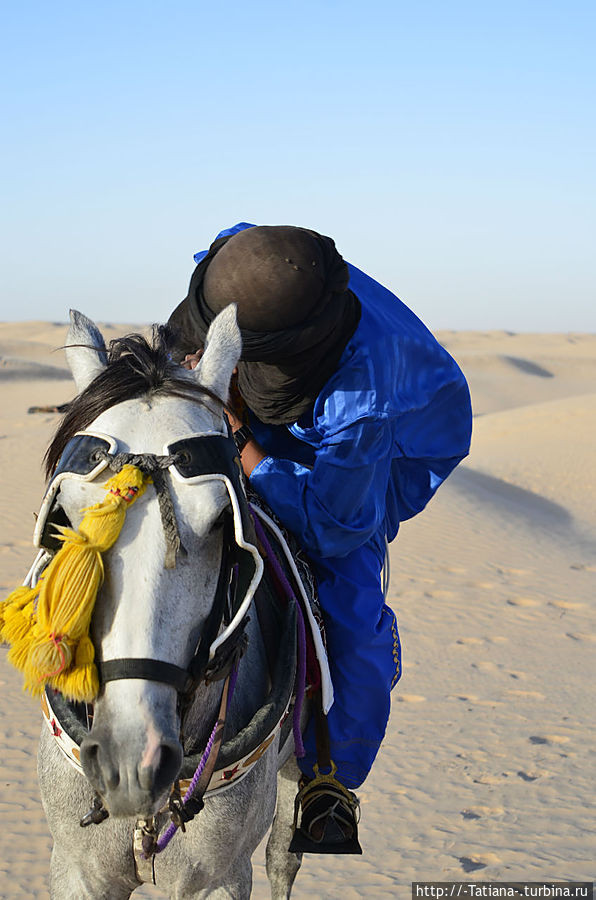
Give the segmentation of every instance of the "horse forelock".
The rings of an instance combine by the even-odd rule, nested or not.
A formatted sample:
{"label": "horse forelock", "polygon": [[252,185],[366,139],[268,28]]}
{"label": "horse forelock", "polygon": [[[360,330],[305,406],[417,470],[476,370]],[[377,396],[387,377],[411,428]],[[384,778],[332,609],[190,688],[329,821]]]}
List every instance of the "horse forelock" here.
{"label": "horse forelock", "polygon": [[153,325],[151,341],[140,334],[131,334],[112,340],[109,345],[106,366],[87,388],[71,401],[52,439],[44,458],[46,477],[51,477],[68,442],[76,433],[85,429],[101,414],[112,407],[127,400],[158,395],[176,397],[205,404],[207,400],[214,401],[220,409],[223,401],[208,388],[186,378],[178,363],[173,360],[172,353],[177,345],[177,335],[169,326]]}

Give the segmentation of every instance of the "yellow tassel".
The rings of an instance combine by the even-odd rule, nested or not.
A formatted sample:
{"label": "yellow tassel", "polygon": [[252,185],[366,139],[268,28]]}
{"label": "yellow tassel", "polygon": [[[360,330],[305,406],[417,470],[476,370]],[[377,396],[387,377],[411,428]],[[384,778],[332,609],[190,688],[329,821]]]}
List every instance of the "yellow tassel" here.
{"label": "yellow tassel", "polygon": [[2,640],[10,644],[23,638],[31,626],[31,621],[34,614],[34,606],[33,602],[38,589],[21,586],[14,590],[0,606],[0,636]]}
{"label": "yellow tassel", "polygon": [[25,637],[15,642],[8,652],[7,657],[8,661],[18,669],[24,671],[27,665],[31,643],[30,636],[26,635]]}
{"label": "yellow tassel", "polygon": [[96,697],[99,690],[99,681],[96,667],[94,663],[95,653],[93,644],[88,635],[84,636],[78,644],[76,654],[74,667],[69,671],[61,672],[51,680],[51,685],[66,696],[75,697],[84,702],[90,702]]}
{"label": "yellow tassel", "polygon": [[25,688],[35,694],[41,693],[48,682],[71,699],[90,701],[96,696],[99,688],[93,645],[89,637],[89,630],[96,597],[104,575],[102,554],[115,543],[124,523],[127,509],[144,491],[149,479],[136,467],[128,465],[105,484],[108,493],[102,502],[86,509],[78,532],[68,528],[58,527],[59,537],[63,544],[48,566],[34,589],[17,588],[2,605],[2,638],[13,645],[7,658],[25,674]]}
{"label": "yellow tassel", "polygon": [[71,643],[62,636],[53,635],[47,640],[45,635],[30,644],[28,663],[32,675],[36,674],[40,681],[68,668],[72,662],[73,654]]}
{"label": "yellow tassel", "polygon": [[4,626],[6,612],[14,608],[19,610],[28,602],[31,589],[26,586],[20,586],[11,592],[11,593],[4,601],[0,602],[0,634]]}

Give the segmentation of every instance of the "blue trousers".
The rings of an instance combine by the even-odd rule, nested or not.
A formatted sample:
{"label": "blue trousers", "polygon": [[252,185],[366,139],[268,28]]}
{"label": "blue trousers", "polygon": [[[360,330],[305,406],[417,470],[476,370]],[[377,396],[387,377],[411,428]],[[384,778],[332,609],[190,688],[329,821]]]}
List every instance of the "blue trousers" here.
{"label": "blue trousers", "polygon": [[[384,548],[372,542],[357,549],[345,557],[312,560],[318,583],[320,601],[324,615],[329,659],[335,699],[327,717],[330,736],[331,758],[337,767],[336,777],[347,787],[355,788],[361,785],[371,768],[385,733],[390,709],[390,693],[401,674],[401,647],[395,615],[384,602],[380,577]],[[306,756],[298,761],[303,774],[313,777],[313,766],[317,761],[314,723],[311,719],[304,738]]]}

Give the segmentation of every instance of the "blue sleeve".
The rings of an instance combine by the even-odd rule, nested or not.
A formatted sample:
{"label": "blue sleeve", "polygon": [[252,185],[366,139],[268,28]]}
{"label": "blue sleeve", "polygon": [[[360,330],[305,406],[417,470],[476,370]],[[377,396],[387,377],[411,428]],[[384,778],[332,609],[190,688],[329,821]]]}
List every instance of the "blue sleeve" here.
{"label": "blue sleeve", "polygon": [[315,462],[312,469],[290,460],[268,456],[257,465],[250,476],[251,484],[265,499],[282,522],[289,528],[308,551],[321,557],[344,556],[371,538],[378,530],[385,518],[387,485],[390,476],[392,448],[392,430],[390,422],[382,418],[368,418],[351,423],[344,428],[324,437],[316,453]]}
{"label": "blue sleeve", "polygon": [[467,384],[461,372],[457,369],[455,378],[439,387],[427,405],[406,411],[398,418],[396,426],[396,444],[387,499],[388,513],[387,535],[391,541],[400,523],[414,516],[422,510],[454,468],[469,452],[472,423],[471,401]]}
{"label": "blue sleeve", "polygon": [[395,538],[400,522],[412,517],[422,510],[451,471],[468,454],[471,429],[471,411],[469,394],[465,380],[458,371],[457,377],[437,390],[428,403],[393,416],[378,415],[358,419],[341,428],[326,432],[315,454],[314,466],[310,468],[292,460],[268,456],[257,465],[250,476],[251,484],[265,499],[282,522],[292,531],[308,552],[321,557],[341,557],[367,542],[382,527],[389,540]]}

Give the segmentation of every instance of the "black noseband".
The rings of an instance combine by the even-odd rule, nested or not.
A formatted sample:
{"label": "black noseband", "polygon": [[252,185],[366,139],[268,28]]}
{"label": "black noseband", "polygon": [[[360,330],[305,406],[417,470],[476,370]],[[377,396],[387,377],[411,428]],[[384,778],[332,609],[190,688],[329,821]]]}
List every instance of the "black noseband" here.
{"label": "black noseband", "polygon": [[101,684],[122,679],[140,679],[151,680],[167,684],[175,688],[178,693],[185,693],[191,688],[193,680],[189,671],[178,666],[167,662],[148,658],[120,658],[97,663],[99,679]]}

